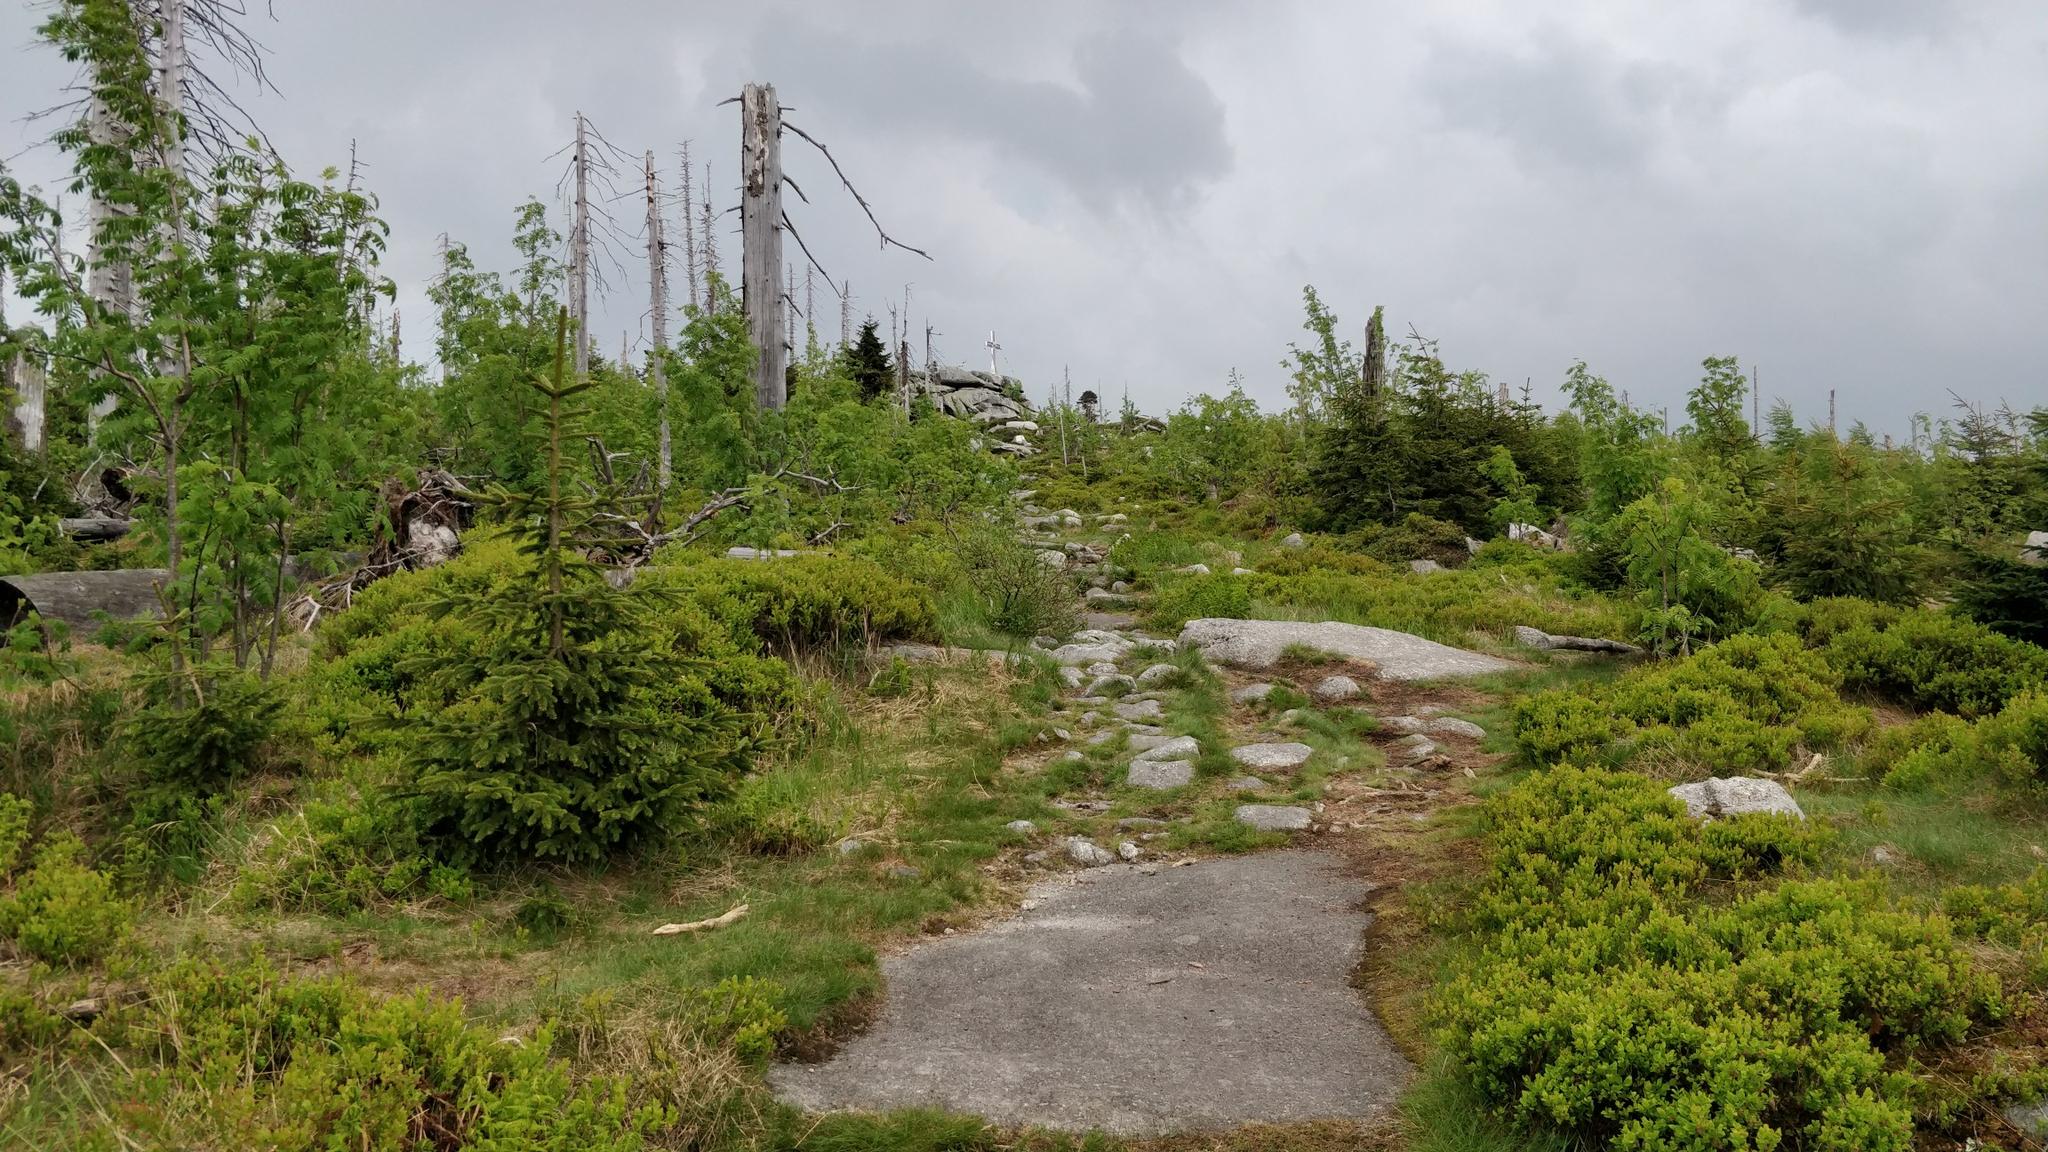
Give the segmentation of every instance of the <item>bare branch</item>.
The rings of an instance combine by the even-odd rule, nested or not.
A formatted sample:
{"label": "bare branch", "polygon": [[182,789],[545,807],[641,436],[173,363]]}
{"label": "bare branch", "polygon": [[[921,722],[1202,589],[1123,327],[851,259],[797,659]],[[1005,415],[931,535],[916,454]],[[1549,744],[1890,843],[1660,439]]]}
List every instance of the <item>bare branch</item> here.
{"label": "bare branch", "polygon": [[869,204],[852,183],[827,147],[803,130],[784,119],[782,126],[813,145],[824,155],[846,188],[863,210],[876,230],[884,248],[893,245],[931,260],[929,253],[896,240],[883,229]]}

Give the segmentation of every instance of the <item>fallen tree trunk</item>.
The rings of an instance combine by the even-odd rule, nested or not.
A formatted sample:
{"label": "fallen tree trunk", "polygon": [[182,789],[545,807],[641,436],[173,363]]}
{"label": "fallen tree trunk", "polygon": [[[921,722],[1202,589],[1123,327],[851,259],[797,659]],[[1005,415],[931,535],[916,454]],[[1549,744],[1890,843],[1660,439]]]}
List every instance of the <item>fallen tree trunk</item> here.
{"label": "fallen tree trunk", "polygon": [[99,625],[98,612],[114,620],[161,617],[162,609],[157,587],[171,578],[166,569],[137,569],[54,573],[0,577],[0,620],[12,627],[33,611],[48,621],[63,621],[75,631],[90,631]]}
{"label": "fallen tree trunk", "polygon": [[131,530],[132,521],[125,518],[109,517],[60,518],[59,527],[64,534],[82,542],[106,542],[121,538]]}

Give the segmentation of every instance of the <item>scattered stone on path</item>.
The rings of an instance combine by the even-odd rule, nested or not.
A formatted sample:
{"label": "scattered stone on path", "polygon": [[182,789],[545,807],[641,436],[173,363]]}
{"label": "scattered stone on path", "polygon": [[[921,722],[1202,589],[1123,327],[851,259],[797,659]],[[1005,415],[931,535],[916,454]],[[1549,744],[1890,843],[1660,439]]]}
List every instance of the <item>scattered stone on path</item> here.
{"label": "scattered stone on path", "polygon": [[1116,598],[1115,594],[1103,587],[1090,587],[1085,592],[1083,596],[1084,601],[1093,602],[1111,600]]}
{"label": "scattered stone on path", "polygon": [[1099,712],[1091,710],[1084,713],[1078,718],[1077,723],[1083,728],[1093,727],[1103,722],[1104,718]]}
{"label": "scattered stone on path", "polygon": [[1127,817],[1116,820],[1117,829],[1123,831],[1146,829],[1163,829],[1171,826],[1168,821],[1150,817]]}
{"label": "scattered stone on path", "polygon": [[1242,776],[1230,780],[1227,785],[1228,789],[1235,792],[1253,792],[1262,791],[1269,787],[1267,782],[1255,776]]}
{"label": "scattered stone on path", "polygon": [[1302,708],[1291,708],[1282,712],[1275,718],[1277,723],[1284,725],[1292,725],[1300,723],[1307,714]]}
{"label": "scattered stone on path", "polygon": [[1037,553],[1038,560],[1045,566],[1056,569],[1064,569],[1069,561],[1067,555],[1063,550],[1055,549],[1043,549]]}
{"label": "scattered stone on path", "polygon": [[1232,702],[1242,705],[1253,705],[1265,701],[1276,688],[1273,684],[1260,682],[1246,685],[1233,691],[1230,695]]}
{"label": "scattered stone on path", "polygon": [[1096,677],[1085,689],[1086,694],[1092,696],[1102,695],[1112,689],[1120,689],[1127,692],[1136,689],[1137,684],[1133,677],[1119,674]]}
{"label": "scattered stone on path", "polygon": [[1154,725],[1131,722],[1124,722],[1124,728],[1134,736],[1161,736],[1165,734],[1164,729]]}
{"label": "scattered stone on path", "polygon": [[1720,817],[1757,813],[1782,814],[1804,819],[1804,812],[1787,790],[1778,782],[1752,777],[1715,778],[1674,786],[1666,791],[1684,802],[1691,817],[1708,821]]}
{"label": "scattered stone on path", "polygon": [[1475,740],[1483,740],[1487,733],[1481,726],[1470,721],[1454,717],[1437,717],[1427,723],[1427,732],[1437,735],[1454,736]]}
{"label": "scattered stone on path", "polygon": [[1230,750],[1230,756],[1238,763],[1253,770],[1288,771],[1298,768],[1309,760],[1314,750],[1307,744],[1290,742],[1286,743],[1264,743],[1241,746]]}
{"label": "scattered stone on path", "polygon": [[1004,827],[1010,832],[1028,835],[1037,832],[1037,826],[1031,820],[1019,819],[1008,822]]}
{"label": "scattered stone on path", "polygon": [[861,851],[865,846],[864,842],[857,838],[849,837],[843,839],[837,843],[836,850],[842,856],[850,855]]}
{"label": "scattered stone on path", "polygon": [[1128,613],[1116,612],[1084,612],[1082,618],[1090,629],[1115,631],[1133,628],[1139,623],[1137,617]]}
{"label": "scattered stone on path", "polygon": [[1188,621],[1180,637],[1181,645],[1196,645],[1215,663],[1256,670],[1274,666],[1289,647],[1300,646],[1375,665],[1382,679],[1403,681],[1479,675],[1510,670],[1517,666],[1499,658],[1447,646],[1408,633],[1337,622],[1257,621],[1211,618]]}
{"label": "scattered stone on path", "polygon": [[1209,575],[1211,571],[1210,567],[1204,563],[1197,562],[1178,569],[1179,573],[1194,575]]}
{"label": "scattered stone on path", "polygon": [[1116,862],[1116,856],[1084,837],[1072,837],[1065,843],[1065,851],[1069,859],[1086,867],[1098,867]]}
{"label": "scattered stone on path", "polygon": [[1102,660],[1090,664],[1083,670],[1089,677],[1116,676],[1120,671],[1119,667],[1114,661]]}
{"label": "scattered stone on path", "polygon": [[1408,565],[1413,573],[1420,575],[1426,575],[1444,571],[1443,566],[1435,560],[1425,558],[1408,561]]}
{"label": "scattered stone on path", "polygon": [[2032,1141],[2048,1145],[2048,1097],[2029,1103],[2016,1103],[2007,1107],[2003,1114],[2006,1120]]}
{"label": "scattered stone on path", "polygon": [[1423,735],[1415,734],[1396,742],[1394,747],[1405,761],[1420,760],[1435,754],[1438,749],[1436,744]]}
{"label": "scattered stone on path", "polygon": [[1234,567],[1231,573],[1234,576],[1249,576],[1255,574],[1254,570],[1242,567]]}
{"label": "scattered stone on path", "polygon": [[1119,596],[1128,594],[1132,591],[1132,587],[1128,582],[1121,580],[1116,580],[1110,586],[1110,591]]}
{"label": "scattered stone on path", "polygon": [[1410,715],[1378,717],[1375,724],[1382,731],[1402,735],[1417,735],[1426,731],[1428,723],[1419,717]]}
{"label": "scattered stone on path", "polygon": [[1139,721],[1162,720],[1166,718],[1164,708],[1158,700],[1142,700],[1116,703],[1112,708],[1118,716],[1126,720]]}
{"label": "scattered stone on path", "polygon": [[1208,860],[1184,867],[1098,869],[1083,884],[1061,876],[1034,885],[1017,916],[977,930],[930,937],[882,961],[884,996],[875,1022],[825,1063],[777,1065],[769,1078],[785,1102],[812,1111],[930,1109],[980,1116],[997,1125],[1146,1136],[1182,1130],[1385,1117],[1412,1073],[1351,983],[1372,917],[1361,907],[1367,888],[1335,854],[1288,850]]}
{"label": "scattered stone on path", "polygon": [[1161,684],[1173,678],[1180,670],[1176,665],[1165,663],[1157,663],[1146,668],[1135,677],[1135,683],[1142,687],[1150,687]]}
{"label": "scattered stone on path", "polygon": [[1295,532],[1283,538],[1279,543],[1281,547],[1291,549],[1302,549],[1306,547],[1306,541],[1301,533]]}
{"label": "scattered stone on path", "polygon": [[1201,751],[1199,742],[1195,737],[1183,735],[1168,739],[1150,738],[1159,742],[1147,746],[1136,759],[1142,760],[1166,760],[1185,759],[1199,756]]}
{"label": "scattered stone on path", "polygon": [[1639,654],[1642,650],[1638,646],[1615,640],[1550,634],[1530,626],[1516,626],[1513,631],[1515,641],[1527,647],[1543,650],[1566,650],[1626,655]]}
{"label": "scattered stone on path", "polygon": [[1128,765],[1126,782],[1129,786],[1158,790],[1166,790],[1185,786],[1192,782],[1196,765],[1190,760],[1154,760],[1136,759]]}
{"label": "scattered stone on path", "polygon": [[1235,809],[1234,820],[1260,831],[1305,831],[1311,826],[1312,814],[1308,809],[1296,806],[1257,804],[1244,804]]}
{"label": "scattered stone on path", "polygon": [[1360,685],[1350,677],[1339,674],[1326,677],[1317,683],[1312,689],[1312,694],[1318,699],[1328,704],[1356,698],[1361,692]]}
{"label": "scattered stone on path", "polygon": [[1023,855],[1022,860],[1028,864],[1041,864],[1050,859],[1050,853],[1045,850],[1036,850]]}
{"label": "scattered stone on path", "polygon": [[1064,687],[1070,690],[1078,690],[1084,681],[1084,676],[1080,669],[1062,665],[1059,669],[1059,675]]}
{"label": "scattered stone on path", "polygon": [[1118,844],[1117,855],[1126,862],[1135,862],[1142,854],[1141,849],[1133,842],[1126,840]]}
{"label": "scattered stone on path", "polygon": [[1079,750],[1068,750],[1062,757],[1063,760],[1069,762],[1079,762],[1086,759],[1085,754]]}

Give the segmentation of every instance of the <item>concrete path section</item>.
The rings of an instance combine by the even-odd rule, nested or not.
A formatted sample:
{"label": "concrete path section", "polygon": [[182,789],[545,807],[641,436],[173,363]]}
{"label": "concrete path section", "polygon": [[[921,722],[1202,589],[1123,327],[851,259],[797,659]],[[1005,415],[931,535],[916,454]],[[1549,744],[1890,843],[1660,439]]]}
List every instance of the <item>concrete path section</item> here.
{"label": "concrete path section", "polygon": [[811,1110],[933,1108],[980,1115],[999,1124],[1143,1134],[1261,1122],[1377,1117],[1394,1101],[1411,1070],[1349,983],[1372,917],[1358,907],[1368,887],[1328,853],[1288,849],[1146,872],[1120,865],[1063,878],[1034,891],[1031,911],[982,931],[930,941],[884,961],[887,1001],[875,1025],[823,1065],[780,1065],[769,1077],[784,1099]]}

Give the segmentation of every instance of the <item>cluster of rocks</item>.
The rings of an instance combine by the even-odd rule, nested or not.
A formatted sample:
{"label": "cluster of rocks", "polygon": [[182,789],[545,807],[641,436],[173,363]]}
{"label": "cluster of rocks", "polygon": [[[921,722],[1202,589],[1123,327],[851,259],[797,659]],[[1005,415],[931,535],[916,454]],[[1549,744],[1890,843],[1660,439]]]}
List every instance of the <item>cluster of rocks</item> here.
{"label": "cluster of rocks", "polygon": [[1635,645],[1608,639],[1551,634],[1529,626],[1517,626],[1513,631],[1515,641],[1527,647],[1540,650],[1574,651],[1626,655],[1640,654],[1642,650]]}

